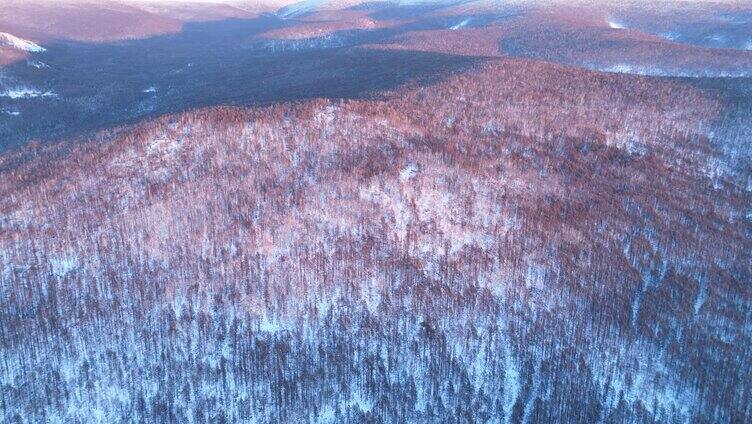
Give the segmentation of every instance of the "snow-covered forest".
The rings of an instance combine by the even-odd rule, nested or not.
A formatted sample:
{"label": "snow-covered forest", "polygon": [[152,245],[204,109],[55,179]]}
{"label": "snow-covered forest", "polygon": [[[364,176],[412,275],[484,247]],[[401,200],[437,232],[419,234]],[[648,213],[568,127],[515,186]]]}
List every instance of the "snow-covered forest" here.
{"label": "snow-covered forest", "polygon": [[[212,106],[177,112],[54,143],[33,140],[0,154],[0,423],[475,423],[743,423],[752,420],[752,232],[752,81],[748,78],[663,78],[545,62],[532,53],[513,57],[487,56],[420,82],[404,84],[363,99],[322,98],[255,106]],[[439,38],[428,37],[422,28],[382,49],[483,52],[493,39],[520,28],[491,27],[485,32],[469,22]]]}

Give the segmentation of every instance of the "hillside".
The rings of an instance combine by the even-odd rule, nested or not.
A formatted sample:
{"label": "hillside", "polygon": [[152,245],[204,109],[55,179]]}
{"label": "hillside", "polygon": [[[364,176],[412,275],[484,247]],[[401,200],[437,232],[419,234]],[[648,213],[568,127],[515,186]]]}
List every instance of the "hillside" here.
{"label": "hillside", "polygon": [[[57,387],[46,399],[75,407],[69,419],[89,420],[88,409],[126,414],[137,404],[140,416],[182,421],[198,405],[197,416],[293,421],[331,414],[343,420],[434,420],[450,412],[460,421],[467,414],[550,421],[565,414],[577,420],[691,419],[711,413],[732,421],[747,414],[729,394],[750,390],[734,363],[749,356],[749,331],[738,307],[749,304],[750,222],[743,218],[750,194],[725,179],[708,177],[715,161],[705,133],[719,106],[691,87],[635,77],[608,76],[531,62],[502,60],[431,86],[396,92],[381,101],[316,101],[251,109],[221,108],[170,116],[84,144],[29,148],[5,157],[2,164],[3,316],[4,381],[7,416],[51,417],[63,412],[53,406],[41,407],[35,393]],[[38,374],[35,384],[15,386],[13,369]],[[60,371],[51,371],[45,358],[56,358]],[[394,409],[410,403],[421,405],[410,411]],[[559,84],[541,90],[554,74]],[[237,390],[251,397],[230,399]],[[199,394],[192,385],[213,388]],[[660,115],[661,127],[650,125]]]}
{"label": "hillside", "polygon": [[[19,62],[0,68],[0,83],[27,94],[0,100],[0,232],[0,422],[510,423],[548,422],[601,423],[747,422],[752,420],[752,147],[752,79],[711,73],[711,64],[746,73],[747,52],[675,41],[659,41],[648,30],[653,14],[580,7],[521,5],[501,9],[479,2],[436,6],[376,4],[317,7],[288,16],[276,15],[183,24],[175,34],[112,42],[50,43],[27,60],[42,59],[50,71]],[[652,67],[704,70],[678,77],[624,69],[614,73],[600,68],[618,54]],[[645,29],[612,28],[607,17],[620,26],[640,22]],[[591,56],[605,61],[591,67]]]}

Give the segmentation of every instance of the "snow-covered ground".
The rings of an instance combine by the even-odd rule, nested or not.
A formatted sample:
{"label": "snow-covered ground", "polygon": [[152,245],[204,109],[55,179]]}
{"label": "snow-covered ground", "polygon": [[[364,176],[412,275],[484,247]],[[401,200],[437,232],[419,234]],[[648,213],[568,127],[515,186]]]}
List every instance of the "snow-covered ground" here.
{"label": "snow-covered ground", "polygon": [[737,70],[721,69],[693,69],[689,68],[685,69],[671,68],[638,64],[619,63],[605,66],[593,65],[587,66],[591,69],[604,72],[650,76],[673,77],[687,77],[691,78],[710,77],[736,78],[749,77],[752,73],[749,71],[741,69]]}
{"label": "snow-covered ground", "polygon": [[30,52],[42,52],[46,51],[46,49],[35,43],[31,41],[20,38],[8,33],[0,32],[0,46],[8,46],[20,50]]}
{"label": "snow-covered ground", "polygon": [[4,109],[0,109],[0,113],[7,115],[14,116],[19,116],[20,114],[20,112],[16,110]]}
{"label": "snow-covered ground", "polygon": [[26,62],[28,65],[37,69],[42,69],[49,68],[49,65],[40,61],[30,60]]}
{"label": "snow-covered ground", "polygon": [[24,99],[40,97],[57,97],[57,94],[51,91],[41,91],[37,89],[33,88],[25,87],[13,87],[15,88],[10,88],[0,91],[0,98],[4,97],[12,99]]}
{"label": "snow-covered ground", "polygon": [[293,18],[314,10],[324,2],[321,0],[308,0],[304,1],[287,5],[281,8],[277,13],[278,16],[284,19]]}
{"label": "snow-covered ground", "polygon": [[451,30],[455,30],[460,29],[467,26],[471,21],[471,19],[469,18],[467,18],[456,24],[450,27]]}

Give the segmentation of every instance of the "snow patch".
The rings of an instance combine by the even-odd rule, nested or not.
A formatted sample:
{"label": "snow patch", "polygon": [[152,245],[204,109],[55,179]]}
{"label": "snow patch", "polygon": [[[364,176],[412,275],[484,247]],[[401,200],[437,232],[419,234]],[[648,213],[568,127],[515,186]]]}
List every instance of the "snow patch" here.
{"label": "snow patch", "polygon": [[636,65],[621,63],[606,66],[592,65],[585,65],[589,68],[597,71],[615,73],[651,76],[668,76],[694,78],[707,77],[747,77],[752,76],[752,72],[742,70],[734,71],[730,71],[715,69],[680,69],[664,68],[652,66]]}
{"label": "snow patch", "polygon": [[407,181],[414,177],[418,172],[419,170],[417,166],[413,164],[409,164],[404,168],[400,171],[400,175],[399,177],[402,182]]}
{"label": "snow patch", "polygon": [[17,87],[15,88],[10,88],[0,92],[0,97],[6,97],[12,99],[25,99],[41,97],[57,97],[57,94],[51,91],[46,91],[44,92],[33,88],[23,87]]}
{"label": "snow patch", "polygon": [[20,50],[30,52],[42,52],[46,51],[46,49],[33,42],[12,35],[8,33],[0,32],[0,45],[4,45]]}
{"label": "snow patch", "polygon": [[373,403],[367,399],[359,392],[355,392],[351,394],[349,405],[357,407],[359,410],[365,413],[369,413],[373,408]]}
{"label": "snow patch", "polygon": [[367,29],[373,29],[377,27],[378,26],[376,22],[374,20],[366,18],[362,18],[357,20],[358,25],[359,24],[360,28]]}
{"label": "snow patch", "polygon": [[155,93],[157,92],[157,88],[153,86],[150,86],[143,90],[142,89],[142,93]]}
{"label": "snow patch", "polygon": [[703,275],[698,281],[700,286],[696,299],[693,306],[694,311],[695,315],[698,315],[707,298],[707,282]]}
{"label": "snow patch", "polygon": [[319,414],[317,422],[320,423],[331,423],[336,422],[336,413],[334,409],[330,406],[325,406],[327,407],[322,408]]}
{"label": "snow patch", "polygon": [[27,60],[27,65],[38,69],[42,69],[49,68],[49,65],[46,64],[40,61],[30,60],[28,62]]}
{"label": "snow patch", "polygon": [[324,0],[306,0],[301,2],[292,4],[284,7],[278,10],[276,14],[281,18],[284,19],[294,18],[303,15],[316,9]]}
{"label": "snow patch", "polygon": [[659,35],[664,38],[672,41],[676,40],[680,38],[680,36],[678,33],[672,32],[666,32],[659,34]]}
{"label": "snow patch", "polygon": [[457,30],[461,28],[465,27],[471,22],[471,18],[468,18],[450,27],[451,30]]}
{"label": "snow patch", "polygon": [[184,143],[183,139],[174,140],[165,138],[158,138],[151,141],[146,147],[146,153],[150,155],[153,154],[174,154],[180,150]]}
{"label": "snow patch", "polygon": [[641,142],[637,134],[627,128],[626,130],[614,132],[607,132],[606,136],[607,136],[606,140],[607,144],[625,151],[631,154],[643,155],[646,150],[644,143]]}
{"label": "snow patch", "polygon": [[63,277],[73,270],[78,267],[78,260],[73,257],[68,258],[54,258],[50,259],[50,263],[52,270],[53,274],[59,278]]}
{"label": "snow patch", "polygon": [[284,322],[282,322],[274,317],[270,317],[265,314],[258,323],[258,327],[259,331],[268,333],[272,334],[276,334],[288,329]]}
{"label": "snow patch", "polygon": [[613,29],[624,29],[626,28],[625,25],[617,21],[613,20],[609,20],[608,23],[609,27]]}
{"label": "snow patch", "polygon": [[617,64],[606,67],[601,68],[600,70],[605,72],[620,73],[630,74],[632,73],[641,74],[645,72],[645,69],[626,64]]}

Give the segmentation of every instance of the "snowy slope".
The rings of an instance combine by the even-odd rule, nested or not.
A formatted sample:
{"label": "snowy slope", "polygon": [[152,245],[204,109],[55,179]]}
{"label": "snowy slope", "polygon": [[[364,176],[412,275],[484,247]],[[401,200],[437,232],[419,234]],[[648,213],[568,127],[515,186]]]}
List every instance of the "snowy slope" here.
{"label": "snowy slope", "polygon": [[20,38],[8,33],[0,32],[0,46],[6,46],[20,50],[28,52],[43,52],[46,50],[37,44],[31,41]]}

